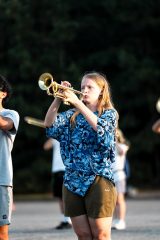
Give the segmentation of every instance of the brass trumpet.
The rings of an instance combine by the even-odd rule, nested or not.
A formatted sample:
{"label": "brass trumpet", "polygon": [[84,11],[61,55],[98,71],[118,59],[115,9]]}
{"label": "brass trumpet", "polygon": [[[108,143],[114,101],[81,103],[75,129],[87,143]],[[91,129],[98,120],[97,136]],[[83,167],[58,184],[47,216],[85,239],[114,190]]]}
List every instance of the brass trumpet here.
{"label": "brass trumpet", "polygon": [[[79,91],[72,89],[74,88],[62,86],[63,85],[59,84],[53,80],[53,76],[49,73],[42,73],[44,74],[40,75],[38,82],[38,84],[41,90],[46,90],[48,95],[52,95],[52,96],[60,98],[64,100],[65,99],[65,95],[64,97],[63,92],[66,90],[70,90],[74,92],[76,94],[81,95],[79,96],[83,95],[83,93]],[[64,103],[69,105],[69,103],[64,101]]]}

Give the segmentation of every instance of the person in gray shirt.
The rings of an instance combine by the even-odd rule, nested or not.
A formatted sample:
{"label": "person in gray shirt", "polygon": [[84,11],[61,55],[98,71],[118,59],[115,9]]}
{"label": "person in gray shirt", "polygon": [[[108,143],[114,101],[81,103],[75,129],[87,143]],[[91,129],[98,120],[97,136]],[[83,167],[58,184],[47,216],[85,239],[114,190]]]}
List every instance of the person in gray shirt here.
{"label": "person in gray shirt", "polygon": [[19,115],[17,111],[8,109],[4,107],[4,106],[6,102],[10,96],[11,92],[11,88],[9,83],[8,82],[4,77],[0,75],[0,239],[3,240],[7,240],[9,239],[8,226],[11,222],[11,217],[13,198],[13,176],[12,157],[11,153],[12,151],[15,138],[18,129],[19,121]]}

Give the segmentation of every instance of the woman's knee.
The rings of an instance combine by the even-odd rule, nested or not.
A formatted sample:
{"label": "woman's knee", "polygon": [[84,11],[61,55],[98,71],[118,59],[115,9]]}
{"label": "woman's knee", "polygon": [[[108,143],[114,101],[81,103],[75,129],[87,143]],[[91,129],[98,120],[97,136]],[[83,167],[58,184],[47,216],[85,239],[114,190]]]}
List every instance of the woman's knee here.
{"label": "woman's knee", "polygon": [[83,216],[79,216],[77,217],[71,218],[72,222],[72,225],[75,232],[78,238],[78,239],[83,240],[89,240],[93,239],[90,226],[87,218],[86,215],[81,215]]}
{"label": "woman's knee", "polygon": [[103,230],[96,232],[95,230],[93,233],[93,239],[100,240],[110,240],[110,232],[105,230]]}
{"label": "woman's knee", "polygon": [[82,229],[75,229],[75,232],[79,240],[92,240],[93,239],[92,235],[90,231],[86,231]]}

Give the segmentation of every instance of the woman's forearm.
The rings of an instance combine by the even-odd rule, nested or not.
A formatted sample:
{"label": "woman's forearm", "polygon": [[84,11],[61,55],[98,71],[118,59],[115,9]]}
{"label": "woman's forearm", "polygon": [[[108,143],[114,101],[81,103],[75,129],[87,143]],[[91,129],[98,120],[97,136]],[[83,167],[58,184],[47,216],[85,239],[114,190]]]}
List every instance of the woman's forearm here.
{"label": "woman's forearm", "polygon": [[96,132],[97,130],[97,117],[85,104],[81,101],[80,100],[76,107],[81,113],[85,118],[87,121],[92,127]]}
{"label": "woman's forearm", "polygon": [[45,127],[50,127],[54,122],[58,112],[58,110],[62,101],[61,99],[57,98],[55,98],[55,99],[49,108],[46,114],[44,122]]}

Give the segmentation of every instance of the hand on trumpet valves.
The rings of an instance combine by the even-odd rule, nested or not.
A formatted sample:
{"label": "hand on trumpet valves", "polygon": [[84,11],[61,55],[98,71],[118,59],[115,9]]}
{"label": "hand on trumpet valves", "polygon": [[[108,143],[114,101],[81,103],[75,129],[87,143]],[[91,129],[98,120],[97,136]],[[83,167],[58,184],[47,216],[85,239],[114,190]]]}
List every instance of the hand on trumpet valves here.
{"label": "hand on trumpet valves", "polygon": [[72,89],[68,89],[71,88],[71,84],[69,82],[65,81],[64,81],[60,83],[62,84],[61,85],[65,87],[66,87],[66,89],[64,88],[61,93],[63,93],[64,99],[64,101],[69,103],[73,105],[75,105],[79,100],[77,96]]}
{"label": "hand on trumpet valves", "polygon": [[80,100],[75,93],[71,90],[68,89],[63,92],[64,96],[64,98],[65,102],[69,102],[71,104],[75,106],[77,106]]}
{"label": "hand on trumpet valves", "polygon": [[71,88],[71,84],[69,82],[65,81],[61,81],[60,87],[61,85],[62,87],[63,88],[59,87],[58,92],[63,95],[64,91],[66,91],[65,87],[66,88]]}
{"label": "hand on trumpet valves", "polygon": [[71,88],[71,84],[67,81],[61,81],[61,84],[62,86]]}

